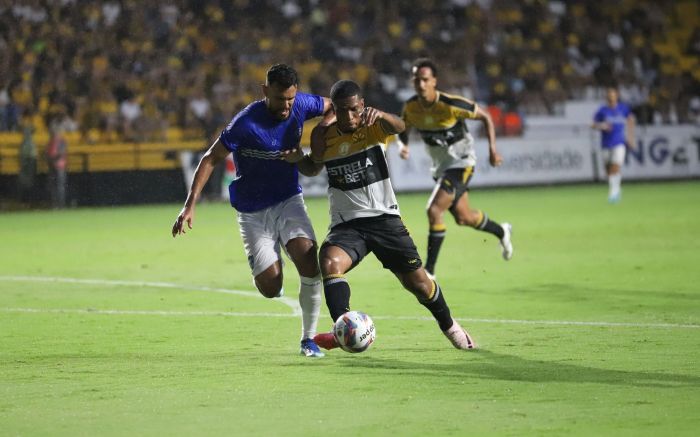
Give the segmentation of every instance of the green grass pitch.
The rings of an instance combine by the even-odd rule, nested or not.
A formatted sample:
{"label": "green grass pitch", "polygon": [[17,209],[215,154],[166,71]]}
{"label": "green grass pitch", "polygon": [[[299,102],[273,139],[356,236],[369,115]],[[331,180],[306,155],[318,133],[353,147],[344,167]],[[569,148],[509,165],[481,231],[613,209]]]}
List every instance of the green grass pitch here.
{"label": "green grass pitch", "polygon": [[[292,313],[299,281],[291,263],[285,265],[287,301],[261,299],[254,290],[232,209],[224,204],[199,204],[194,229],[173,240],[169,231],[181,205],[0,213],[0,435],[399,435],[631,435],[697,435],[700,418],[700,181],[625,184],[623,202],[608,206],[605,185],[473,190],[470,201],[496,221],[513,223],[515,255],[511,262],[502,261],[495,237],[449,223],[437,274],[453,313],[473,335],[482,349],[472,352],[453,350],[425,309],[371,256],[347,276],[352,286],[352,306],[374,317],[378,338],[368,352],[352,355],[336,350],[317,360],[297,356],[301,320]],[[401,210],[423,256],[425,252],[427,224],[424,209],[427,193],[400,195]],[[325,236],[328,219],[326,199],[306,199],[320,240]],[[323,304],[320,329],[330,329],[330,320]]]}

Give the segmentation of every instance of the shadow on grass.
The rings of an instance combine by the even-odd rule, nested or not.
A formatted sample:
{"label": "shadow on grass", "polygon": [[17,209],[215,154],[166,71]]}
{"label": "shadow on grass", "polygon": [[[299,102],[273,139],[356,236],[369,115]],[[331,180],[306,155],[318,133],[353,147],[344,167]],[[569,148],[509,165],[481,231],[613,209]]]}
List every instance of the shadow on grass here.
{"label": "shadow on grass", "polygon": [[349,356],[340,358],[338,364],[356,369],[360,372],[365,372],[369,369],[382,370],[401,373],[415,377],[468,377],[506,381],[584,383],[596,383],[617,386],[650,387],[661,388],[700,387],[700,377],[687,375],[638,371],[612,370],[558,362],[525,359],[521,357],[493,352],[485,350],[464,353],[464,362],[447,364],[428,362],[405,361],[372,357],[359,360]]}

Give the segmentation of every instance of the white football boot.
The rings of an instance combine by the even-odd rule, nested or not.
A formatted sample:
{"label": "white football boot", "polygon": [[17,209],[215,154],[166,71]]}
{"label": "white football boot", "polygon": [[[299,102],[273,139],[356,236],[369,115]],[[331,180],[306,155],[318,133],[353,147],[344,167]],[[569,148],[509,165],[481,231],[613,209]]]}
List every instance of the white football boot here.
{"label": "white football boot", "polygon": [[476,344],[469,334],[459,324],[456,320],[453,320],[453,325],[447,330],[442,332],[450,341],[455,348],[465,350],[476,349]]}
{"label": "white football boot", "polygon": [[500,245],[502,249],[502,253],[503,259],[507,261],[511,259],[513,255],[513,246],[511,241],[512,231],[512,225],[508,223],[503,223],[502,227],[504,231],[504,236],[500,240]]}

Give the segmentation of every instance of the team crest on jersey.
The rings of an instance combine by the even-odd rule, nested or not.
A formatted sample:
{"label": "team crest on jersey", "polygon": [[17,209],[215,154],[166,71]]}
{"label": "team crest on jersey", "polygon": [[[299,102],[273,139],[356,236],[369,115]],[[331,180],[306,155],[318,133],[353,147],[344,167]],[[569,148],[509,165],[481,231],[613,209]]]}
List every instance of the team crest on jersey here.
{"label": "team crest on jersey", "polygon": [[425,116],[424,121],[426,124],[431,125],[433,124],[434,120],[432,116],[428,115],[429,116]]}
{"label": "team crest on jersey", "polygon": [[349,151],[350,147],[350,143],[344,142],[339,145],[339,154],[342,155],[347,155]]}
{"label": "team crest on jersey", "polygon": [[367,136],[366,132],[363,130],[358,130],[352,134],[352,139],[353,143],[357,143],[365,140]]}

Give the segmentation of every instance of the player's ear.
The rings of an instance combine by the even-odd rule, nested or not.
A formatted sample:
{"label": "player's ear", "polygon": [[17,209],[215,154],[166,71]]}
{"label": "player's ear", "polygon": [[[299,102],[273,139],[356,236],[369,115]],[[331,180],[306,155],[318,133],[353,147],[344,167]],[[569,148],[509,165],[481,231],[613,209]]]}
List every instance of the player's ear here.
{"label": "player's ear", "polygon": [[269,87],[265,84],[261,84],[261,88],[264,96],[267,98],[268,96]]}

